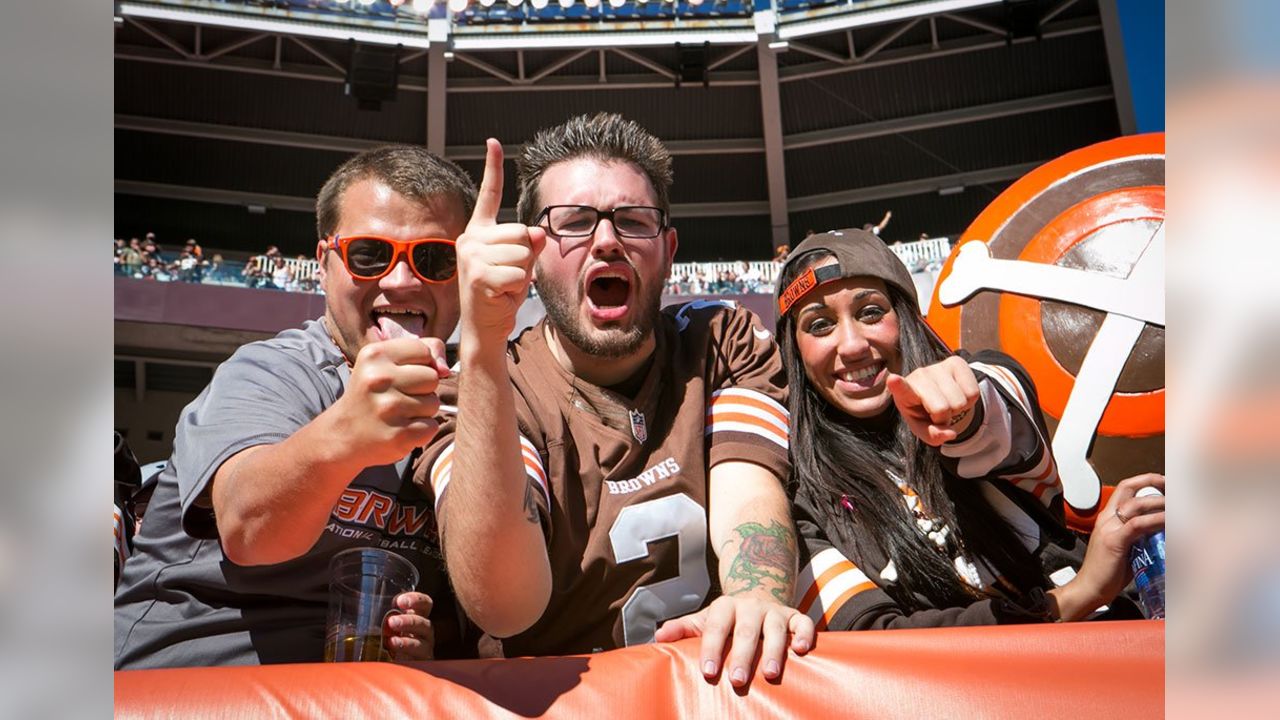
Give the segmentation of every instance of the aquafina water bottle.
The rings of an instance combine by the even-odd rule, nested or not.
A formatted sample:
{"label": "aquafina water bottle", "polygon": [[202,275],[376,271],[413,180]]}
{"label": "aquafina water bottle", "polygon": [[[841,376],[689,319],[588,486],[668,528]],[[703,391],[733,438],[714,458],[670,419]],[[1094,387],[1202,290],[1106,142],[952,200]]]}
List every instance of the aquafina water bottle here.
{"label": "aquafina water bottle", "polygon": [[[1163,619],[1165,615],[1165,532],[1161,530],[1137,541],[1131,549],[1130,560],[1143,609],[1148,619]],[[1138,497],[1161,495],[1158,489],[1148,486],[1140,489],[1137,493]]]}

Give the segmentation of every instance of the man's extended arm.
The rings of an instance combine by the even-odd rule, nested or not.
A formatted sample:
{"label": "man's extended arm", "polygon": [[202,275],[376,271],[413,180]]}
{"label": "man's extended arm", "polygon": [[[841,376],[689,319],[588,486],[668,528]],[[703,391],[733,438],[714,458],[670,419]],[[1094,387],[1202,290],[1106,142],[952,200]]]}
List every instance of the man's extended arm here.
{"label": "man's extended arm", "polygon": [[533,262],[545,239],[540,230],[519,224],[496,224],[503,186],[501,145],[489,139],[484,173],[473,218],[458,242],[459,285],[462,290],[458,417],[447,496],[437,487],[441,536],[446,561],[456,594],[470,617],[485,631],[497,637],[508,637],[529,628],[542,614],[551,596],[550,563],[532,487],[524,469],[506,357],[506,341],[528,289]]}
{"label": "man's extended arm", "polygon": [[718,553],[720,582],[724,596],[753,597],[763,601],[775,601],[784,605],[792,604],[797,567],[797,545],[786,498],[778,479],[764,467],[746,462],[724,462],[711,469],[710,534]]}
{"label": "man's extended arm", "polygon": [[319,538],[340,495],[354,477],[366,467],[397,462],[434,435],[439,403],[434,391],[440,374],[445,372],[443,343],[435,339],[402,338],[365,346],[358,355],[348,386],[339,400],[284,440],[243,449],[222,463],[212,479],[211,497],[219,538],[227,559],[242,566],[280,563],[304,555]]}

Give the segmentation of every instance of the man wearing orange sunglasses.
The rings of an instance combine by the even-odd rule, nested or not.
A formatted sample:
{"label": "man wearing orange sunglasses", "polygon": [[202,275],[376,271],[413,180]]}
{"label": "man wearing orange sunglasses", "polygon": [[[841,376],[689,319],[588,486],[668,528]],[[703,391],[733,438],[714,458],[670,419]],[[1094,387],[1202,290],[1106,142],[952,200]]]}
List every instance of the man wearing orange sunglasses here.
{"label": "man wearing orange sunglasses", "polygon": [[327,180],[317,199],[319,277],[325,298],[325,316],[269,340],[244,346],[218,369],[211,384],[183,413],[175,432],[174,453],[160,478],[115,597],[115,665],[121,668],[320,661],[323,653],[329,558],[350,547],[389,547],[417,565],[422,580],[417,589],[396,598],[402,614],[390,617],[384,632],[385,645],[398,660],[461,654],[461,623],[444,577],[430,501],[409,479],[411,452],[437,434],[437,380],[448,375],[443,342],[454,330],[460,315],[453,246],[475,205],[475,185],[461,169],[417,146],[386,146],[351,157]]}

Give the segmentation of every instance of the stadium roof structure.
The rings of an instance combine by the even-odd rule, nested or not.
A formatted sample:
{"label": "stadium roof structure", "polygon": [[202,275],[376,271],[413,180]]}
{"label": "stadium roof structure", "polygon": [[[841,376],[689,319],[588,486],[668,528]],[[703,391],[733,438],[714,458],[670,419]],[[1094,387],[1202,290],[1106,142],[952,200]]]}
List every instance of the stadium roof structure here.
{"label": "stadium roof structure", "polygon": [[[1121,133],[1100,0],[705,0],[700,3],[626,0],[587,7],[580,1],[461,3],[309,0],[154,0],[116,3],[116,236],[130,237],[154,229],[165,243],[195,236],[208,248],[255,251],[273,243],[292,255],[314,249],[313,197],[329,172],[352,153],[387,142],[423,143],[480,177],[485,137],[498,137],[512,154],[537,130],[582,112],[617,111],[639,122],[667,142],[675,157],[674,222],[681,232],[680,260],[761,259],[810,231],[862,225],[893,211],[886,239],[957,235],[1008,184],[1045,160]],[[394,53],[395,97],[368,111],[344,93],[353,56],[369,47]],[[515,208],[514,183],[507,182],[504,208]]]}

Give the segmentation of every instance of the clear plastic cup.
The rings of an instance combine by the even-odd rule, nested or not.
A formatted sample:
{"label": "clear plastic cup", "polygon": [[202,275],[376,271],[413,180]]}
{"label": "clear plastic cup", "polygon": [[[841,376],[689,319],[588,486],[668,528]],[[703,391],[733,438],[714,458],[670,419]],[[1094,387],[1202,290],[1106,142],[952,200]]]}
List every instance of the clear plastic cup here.
{"label": "clear plastic cup", "polygon": [[367,547],[350,549],[337,554],[330,560],[330,586],[327,628],[324,658],[328,662],[391,661],[391,655],[384,642],[383,632],[387,616],[401,612],[393,605],[396,595],[416,589],[419,579],[418,570],[405,558],[393,552],[378,548]]}

